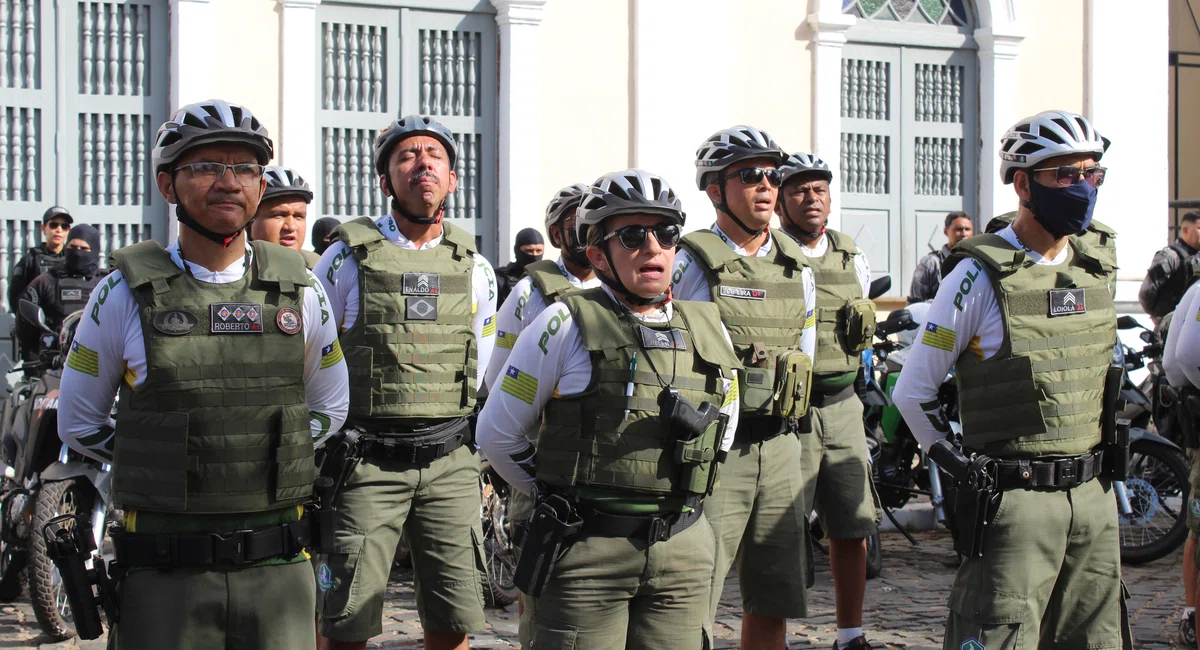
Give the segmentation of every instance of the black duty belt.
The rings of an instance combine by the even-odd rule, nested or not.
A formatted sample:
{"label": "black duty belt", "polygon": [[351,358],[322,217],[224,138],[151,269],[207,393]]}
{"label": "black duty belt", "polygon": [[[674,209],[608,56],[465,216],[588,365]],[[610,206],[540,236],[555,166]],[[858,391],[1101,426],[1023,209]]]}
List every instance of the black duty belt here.
{"label": "black duty belt", "polygon": [[424,432],[387,433],[369,430],[364,433],[360,442],[360,450],[362,457],[374,460],[387,460],[405,463],[427,464],[449,455],[463,445],[473,442],[470,425],[466,418],[461,418],[447,425],[440,425]]}
{"label": "black duty belt", "polygon": [[115,562],[122,567],[150,567],[161,568],[221,566],[243,566],[275,558],[293,558],[313,543],[313,528],[311,520],[306,517],[296,521],[257,529],[205,534],[141,533],[119,533],[113,537]]}
{"label": "black duty belt", "polygon": [[857,393],[853,383],[838,391],[825,394],[814,390],[810,400],[810,407],[824,408],[845,401]]}
{"label": "black duty belt", "polygon": [[795,419],[776,416],[750,416],[748,417],[740,417],[735,435],[735,441],[741,443],[756,443],[765,442],[779,436],[796,430]]}
{"label": "black duty belt", "polygon": [[1043,489],[1066,490],[1084,484],[1101,475],[1103,471],[1103,450],[1097,450],[1075,457],[1053,460],[998,460],[999,472],[999,486],[1001,490],[1026,489]]}
{"label": "black duty belt", "polygon": [[703,511],[703,501],[687,513],[679,513],[648,515],[619,515],[601,512],[581,503],[578,514],[583,518],[582,534],[606,537],[623,537],[644,540],[649,544],[665,541],[687,529],[699,519]]}

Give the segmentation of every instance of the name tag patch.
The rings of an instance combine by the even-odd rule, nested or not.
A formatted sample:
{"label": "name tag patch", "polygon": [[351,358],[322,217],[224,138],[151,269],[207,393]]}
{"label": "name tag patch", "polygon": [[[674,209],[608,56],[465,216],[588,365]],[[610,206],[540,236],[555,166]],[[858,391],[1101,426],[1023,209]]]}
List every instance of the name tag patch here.
{"label": "name tag patch", "polygon": [[224,302],[210,303],[210,311],[211,319],[210,332],[216,334],[239,333],[263,333],[262,305],[258,303]]}
{"label": "name tag patch", "polygon": [[198,319],[188,311],[180,309],[174,309],[155,313],[152,318],[152,323],[157,330],[167,335],[178,336],[191,332],[198,325]]}
{"label": "name tag patch", "polygon": [[436,297],[406,297],[406,320],[425,320],[432,321],[437,319],[437,301]]}
{"label": "name tag patch", "polygon": [[1086,312],[1086,290],[1081,288],[1073,289],[1057,289],[1049,291],[1049,316],[1051,317],[1081,314]]}
{"label": "name tag patch", "polygon": [[82,299],[82,289],[62,289],[60,292],[60,297],[62,301],[77,301]]}
{"label": "name tag patch", "polygon": [[407,272],[403,274],[402,290],[402,294],[406,295],[425,296],[437,296],[440,292],[440,278],[439,274],[431,273],[419,273]]}
{"label": "name tag patch", "polygon": [[719,296],[751,300],[765,300],[766,296],[766,289],[725,286],[723,285],[719,287]]}
{"label": "name tag patch", "polygon": [[677,329],[673,329],[665,331],[657,330],[647,327],[643,325],[639,325],[639,331],[642,342],[643,349],[667,349],[686,350],[687,348],[681,331]]}

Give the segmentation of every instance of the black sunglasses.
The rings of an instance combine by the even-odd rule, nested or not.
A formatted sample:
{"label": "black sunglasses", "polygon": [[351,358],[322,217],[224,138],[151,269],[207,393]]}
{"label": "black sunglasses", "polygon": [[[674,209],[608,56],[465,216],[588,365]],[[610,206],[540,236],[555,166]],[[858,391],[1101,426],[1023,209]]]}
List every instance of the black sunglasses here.
{"label": "black sunglasses", "polygon": [[606,235],[602,241],[606,242],[614,237],[618,238],[621,245],[628,250],[640,250],[647,242],[648,232],[653,232],[654,237],[663,249],[676,248],[681,237],[680,225],[674,224],[660,224],[652,227],[640,225],[631,225],[620,228]]}
{"label": "black sunglasses", "polygon": [[782,173],[777,169],[766,169],[757,167],[751,168],[744,168],[738,171],[738,176],[743,184],[750,185],[756,185],[760,184],[765,176],[769,184],[775,187],[779,187],[782,180]]}
{"label": "black sunglasses", "polygon": [[1035,172],[1054,171],[1057,184],[1063,186],[1076,184],[1082,178],[1086,179],[1093,187],[1100,187],[1104,182],[1107,170],[1105,167],[1097,166],[1082,168],[1070,165],[1042,168],[1032,170]]}

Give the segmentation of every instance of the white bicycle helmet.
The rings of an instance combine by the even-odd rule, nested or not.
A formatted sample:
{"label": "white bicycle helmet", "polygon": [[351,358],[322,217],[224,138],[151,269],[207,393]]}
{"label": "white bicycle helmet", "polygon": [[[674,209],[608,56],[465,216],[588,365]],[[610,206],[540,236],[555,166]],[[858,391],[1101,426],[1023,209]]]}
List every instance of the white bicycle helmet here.
{"label": "white bicycle helmet", "polygon": [[248,144],[254,151],[259,164],[266,165],[273,157],[273,143],[268,134],[267,130],[247,108],[223,100],[213,99],[184,106],[158,128],[152,155],[152,163],[156,171],[167,171],[188,150],[198,146],[219,143]]}
{"label": "white bicycle helmet", "polygon": [[559,190],[547,206],[545,214],[545,230],[548,234],[552,226],[556,224],[572,211],[577,209],[589,186],[581,183],[568,186]]}
{"label": "white bicycle helmet", "polygon": [[308,183],[297,173],[289,168],[278,166],[268,166],[263,173],[267,181],[267,186],[261,199],[265,200],[282,196],[299,196],[307,203],[311,203],[314,195]]}
{"label": "white bicycle helmet", "polygon": [[828,182],[832,182],[833,174],[827,163],[813,154],[802,152],[797,152],[789,155],[779,169],[782,176],[781,187],[787,183],[789,179],[800,173],[811,172],[815,173]]}
{"label": "white bicycle helmet", "polygon": [[669,217],[682,226],[686,219],[679,200],[667,182],[659,176],[640,169],[630,169],[606,174],[595,181],[583,196],[576,215],[576,231],[580,241],[586,241],[587,228],[601,223],[611,217],[624,214],[656,214]]}
{"label": "white bicycle helmet", "polygon": [[739,161],[751,158],[774,158],[780,165],[788,156],[769,134],[752,126],[739,125],[718,131],[703,142],[697,150],[695,159],[697,188],[704,191],[709,183],[706,176],[713,172],[718,172]]}
{"label": "white bicycle helmet", "polygon": [[1050,110],[1019,120],[1001,139],[1000,155],[1001,161],[1000,175],[1004,184],[1011,184],[1017,170],[1034,168],[1047,158],[1071,154],[1086,153],[1094,154],[1098,162],[1109,146],[1111,142],[1099,134],[1085,117],[1071,112],[1060,110]]}

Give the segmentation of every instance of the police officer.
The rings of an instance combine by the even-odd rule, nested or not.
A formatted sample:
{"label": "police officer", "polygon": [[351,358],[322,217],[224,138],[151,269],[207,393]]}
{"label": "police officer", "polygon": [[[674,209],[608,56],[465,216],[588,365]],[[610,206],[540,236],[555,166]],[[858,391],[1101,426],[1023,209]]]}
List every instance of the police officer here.
{"label": "police officer", "polygon": [[709,501],[708,516],[717,537],[716,566],[709,614],[714,617],[727,573],[736,560],[743,605],[742,646],[748,648],[776,648],[784,646],[787,618],[806,616],[805,547],[808,514],[803,502],[799,431],[806,411],[815,341],[813,276],[797,243],[768,229],[782,178],[777,168],[786,155],[768,134],[751,126],[736,126],[716,132],[699,147],[695,159],[697,187],[706,192],[717,213],[713,227],[686,236],[675,262],[673,292],[676,298],[716,303],[744,370],[739,373],[740,419],[717,491]]}
{"label": "police officer", "polygon": [[[243,231],[255,212],[265,185],[261,174],[274,149],[265,129],[247,108],[217,99],[186,105],[158,129],[152,156],[159,192],[176,207],[180,237],[166,248],[149,240],[116,251],[110,258],[115,268],[92,294],[66,362],[59,405],[59,436],[74,450],[112,465],[112,500],[124,513],[124,531],[113,538],[116,563],[127,572],[119,584],[120,614],[117,649],[315,648],[311,619],[315,594],[311,567],[303,551],[315,532],[302,507],[314,491],[313,446],[342,423],[348,407],[347,372],[320,285],[295,252],[264,242],[247,243]],[[109,417],[114,395],[119,395],[115,422]]]}
{"label": "police officer", "polygon": [[322,255],[329,246],[330,242],[329,238],[335,228],[340,225],[340,221],[333,217],[324,217],[317,220],[312,227],[312,242],[314,250],[318,255]]}
{"label": "police officer", "polygon": [[[22,296],[26,287],[38,276],[62,264],[64,256],[63,252],[67,234],[74,219],[63,207],[53,206],[45,211],[42,218],[41,230],[44,241],[37,246],[29,249],[13,267],[8,288],[8,300],[10,313],[18,314],[18,301]],[[38,341],[36,333],[21,325],[18,318],[17,333],[23,361],[31,361],[37,358]]]}
{"label": "police officer", "polygon": [[500,304],[504,303],[517,283],[524,277],[526,268],[530,265],[541,260],[544,252],[544,241],[541,233],[533,228],[525,228],[517,233],[513,249],[514,253],[514,260],[508,264],[495,269],[499,290],[499,298]]}
{"label": "police officer", "polygon": [[952,211],[945,216],[943,232],[947,241],[940,249],[928,253],[919,260],[912,278],[908,300],[909,304],[932,300],[941,281],[941,265],[949,256],[951,248],[958,242],[974,234],[973,224],[969,215],[961,211]]}
{"label": "police officer", "polygon": [[866,539],[874,534],[882,514],[874,494],[866,442],[862,432],[863,406],[854,389],[861,351],[870,345],[875,321],[874,305],[867,298],[871,276],[866,258],[848,235],[828,228],[832,173],[825,162],[810,153],[793,153],[781,168],[783,183],[776,209],[784,232],[795,238],[815,276],[817,341],[811,408],[814,435],[802,437],[802,473],[805,483],[805,502],[817,511],[829,543],[829,557],[835,587],[838,637],[833,649],[865,649],[870,647],[862,631],[862,606],[865,593]]}
{"label": "police officer", "polygon": [[336,548],[316,570],[322,600],[319,625],[331,648],[364,648],[367,640],[381,633],[385,588],[401,530],[411,546],[419,611],[427,649],[466,648],[468,633],[485,627],[484,617],[478,456],[473,450],[469,421],[494,343],[495,281],[489,262],[476,252],[472,236],[445,220],[445,199],[457,189],[455,137],[445,126],[427,117],[412,115],[393,121],[375,138],[373,158],[382,191],[391,198],[391,213],[375,219],[361,218],[339,225],[315,272],[326,284],[351,373],[350,424],[363,431],[362,460],[348,480],[339,501]]}
{"label": "police officer", "polygon": [[511,294],[498,309],[496,343],[485,381],[490,393],[501,370],[505,368],[508,357],[520,333],[549,306],[557,302],[567,290],[599,286],[600,281],[594,274],[586,255],[586,245],[579,241],[576,231],[576,210],[588,185],[578,184],[565,187],[558,191],[546,208],[545,223],[552,245],[561,250],[561,257],[556,261],[538,260],[525,267],[526,276],[516,283]]}
{"label": "police officer", "polygon": [[[1086,243],[1092,246],[1098,254],[1105,256],[1106,260],[1116,266],[1116,242],[1117,233],[1110,227],[1093,218],[1083,233],[1079,237]],[[985,233],[997,233],[1012,224],[1018,216],[1018,211],[1012,211],[992,218],[986,226]],[[1115,292],[1115,281],[1114,279],[1113,291]]]}
{"label": "police officer", "polygon": [[971,540],[974,530],[985,530],[960,567],[950,597],[944,648],[1033,648],[1039,646],[1105,648],[1129,647],[1120,562],[1118,531],[1110,478],[1126,451],[1103,420],[1115,417],[1104,388],[1116,334],[1116,315],[1109,286],[1116,267],[1078,235],[1087,228],[1106,170],[1097,164],[1109,145],[1083,116],[1054,109],[1017,122],[1001,140],[1001,179],[1015,188],[1021,205],[1016,221],[1004,230],[959,242],[947,264],[948,271],[892,397],[924,449],[951,432],[938,406],[937,391],[952,366],[956,366],[964,453],[982,455],[976,459],[996,481],[970,493],[960,484],[958,500],[983,495],[977,518],[957,517],[959,540]]}
{"label": "police officer", "polygon": [[83,309],[100,278],[99,260],[100,234],[93,226],[80,224],[73,227],[68,234],[63,265],[52,269],[34,279],[26,289],[22,298],[38,306],[45,313],[47,327],[58,333],[66,316]]}
{"label": "police officer", "polygon": [[1178,236],[1175,241],[1158,252],[1154,257],[1139,291],[1139,301],[1144,311],[1151,316],[1156,323],[1169,313],[1173,311],[1192,279],[1192,275],[1196,265],[1196,257],[1200,244],[1200,212],[1189,212],[1182,217]]}
{"label": "police officer", "polygon": [[264,172],[267,186],[254,219],[250,225],[251,239],[272,242],[297,251],[304,257],[307,268],[314,268],[319,259],[319,255],[303,248],[306,229],[307,209],[313,198],[313,193],[307,182],[296,172],[286,167],[270,166]]}
{"label": "police officer", "polygon": [[[586,191],[575,222],[593,268],[605,286],[570,292],[540,314],[518,340],[499,386],[490,396],[480,418],[480,443],[499,474],[520,491],[532,494],[543,509],[557,496],[571,505],[580,526],[562,540],[564,549],[539,597],[526,599],[532,648],[703,648],[714,558],[713,536],[702,512],[715,477],[717,452],[728,449],[739,413],[734,368],[739,365],[713,305],[669,299],[670,269],[685,217],[678,199],[664,179],[637,168],[604,175]],[[673,401],[691,415],[703,414],[703,424],[687,428],[665,414]],[[539,535],[536,515],[521,551],[523,564]],[[527,436],[537,429],[537,458]]]}

